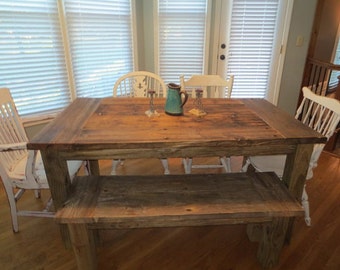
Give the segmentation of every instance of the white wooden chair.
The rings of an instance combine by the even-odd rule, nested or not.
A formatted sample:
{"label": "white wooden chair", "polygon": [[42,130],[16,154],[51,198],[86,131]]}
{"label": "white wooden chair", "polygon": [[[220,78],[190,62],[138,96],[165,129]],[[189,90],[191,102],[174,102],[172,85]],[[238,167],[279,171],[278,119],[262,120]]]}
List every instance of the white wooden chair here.
{"label": "white wooden chair", "polygon": [[[26,190],[33,190],[37,199],[40,197],[40,190],[45,189],[49,189],[48,183],[39,151],[27,150],[26,146],[28,141],[22,122],[18,114],[9,90],[6,88],[1,88],[0,91],[0,175],[8,198],[12,220],[13,231],[18,233],[18,216],[26,216],[53,217],[55,213],[48,211],[52,201],[50,200],[45,209],[41,211],[18,210],[16,202],[18,201]],[[82,161],[69,161],[68,164],[71,179],[75,176],[82,164]]]}
{"label": "white wooden chair", "polygon": [[155,97],[166,97],[167,89],[165,84],[163,80],[159,75],[146,71],[134,71],[136,72],[131,72],[120,77],[116,82],[113,89],[113,96],[115,97],[119,96],[138,97],[148,97],[148,90],[155,90]]}
{"label": "white wooden chair", "polygon": [[[116,82],[113,88],[113,96],[116,97],[120,96],[127,97],[148,97],[148,91],[151,90],[155,91],[154,97],[166,97],[167,91],[166,85],[163,80],[159,75],[146,71],[134,71],[136,72],[131,72],[120,77]],[[118,164],[123,164],[123,160],[115,159],[112,163],[111,175],[116,175],[116,171]],[[162,164],[164,168],[164,174],[169,174],[169,168],[167,159],[161,159]]]}
{"label": "white wooden chair", "polygon": [[[301,120],[301,122],[323,135],[329,139],[333,134],[340,120],[340,102],[335,99],[317,95],[312,92],[309,88],[303,86],[303,99],[296,113],[295,118]],[[247,171],[249,164],[257,171],[274,171],[281,179],[282,177],[286,159],[286,155],[273,155],[271,156],[252,156],[247,158],[245,164],[242,169],[242,171]],[[313,170],[316,166],[320,155],[325,145],[326,144],[316,144],[314,147],[310,162],[306,180],[313,178]],[[305,221],[308,226],[312,225],[309,210],[308,196],[305,187],[304,188],[302,198],[302,202],[305,212]]]}
{"label": "white wooden chair", "polygon": [[[188,92],[191,92],[192,97],[195,98],[195,89],[203,89],[203,99],[208,97],[213,98],[230,98],[233,86],[234,76],[230,75],[228,80],[222,78],[218,75],[194,75],[186,81],[183,75],[180,77],[181,89]],[[191,156],[183,159],[183,163],[186,174],[190,174],[192,169],[201,168],[201,169],[214,168],[224,168],[226,172],[231,172],[231,166],[229,157],[224,156],[219,158],[219,164],[193,164],[193,160]]]}

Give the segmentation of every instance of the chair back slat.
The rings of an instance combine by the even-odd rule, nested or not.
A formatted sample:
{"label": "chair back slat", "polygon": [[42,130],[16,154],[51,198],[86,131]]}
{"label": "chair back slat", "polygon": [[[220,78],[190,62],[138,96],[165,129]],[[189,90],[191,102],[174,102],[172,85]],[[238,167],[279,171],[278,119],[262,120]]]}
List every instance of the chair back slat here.
{"label": "chair back slat", "polygon": [[[0,92],[0,148],[9,145],[26,142],[28,141],[26,134],[19,116],[12,98],[8,89],[2,88]],[[13,151],[0,151],[0,165],[2,173],[9,174],[13,167],[16,163],[24,158],[27,154],[27,150],[17,150]]]}
{"label": "chair back slat", "polygon": [[[303,87],[303,99],[296,113],[295,118],[301,120],[301,122],[318,132],[327,138],[327,140],[333,135],[340,121],[340,102],[335,99],[323,96],[320,96],[314,93],[307,87]],[[310,163],[307,179],[312,178],[312,169],[316,167],[319,157],[325,145],[326,144],[315,144],[314,147]]]}
{"label": "chair back slat", "polygon": [[119,78],[116,82],[113,89],[113,96],[115,97],[119,96],[132,97],[148,97],[148,91],[151,90],[155,91],[155,97],[166,97],[166,91],[167,89],[165,84],[161,77],[156,74],[150,72],[144,71],[135,71],[137,72],[132,72],[125,75]]}
{"label": "chair back slat", "polygon": [[193,75],[187,80],[185,80],[184,75],[180,76],[181,85],[181,89],[191,93],[192,97],[195,97],[195,89],[199,88],[203,90],[203,97],[206,98],[208,97],[213,98],[226,98],[224,97],[230,98],[231,96],[233,85],[234,80],[234,76],[232,75],[229,76],[229,79],[224,79],[218,75]]}
{"label": "chair back slat", "polygon": [[340,120],[340,103],[338,100],[315,94],[308,88],[304,86],[303,91],[304,97],[296,113],[295,118],[300,119],[306,125],[307,125],[316,131],[325,136],[329,139],[333,134]]}

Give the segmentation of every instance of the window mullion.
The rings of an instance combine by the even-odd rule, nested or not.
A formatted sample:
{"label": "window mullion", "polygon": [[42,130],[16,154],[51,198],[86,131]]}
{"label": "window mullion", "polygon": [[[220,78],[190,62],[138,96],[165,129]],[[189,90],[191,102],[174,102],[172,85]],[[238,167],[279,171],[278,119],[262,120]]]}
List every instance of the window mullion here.
{"label": "window mullion", "polygon": [[77,98],[76,89],[73,70],[72,65],[72,60],[70,46],[68,34],[67,29],[67,24],[65,16],[65,11],[64,0],[57,0],[58,4],[58,14],[61,32],[62,42],[63,43],[65,60],[68,79],[69,88],[71,100],[73,101]]}

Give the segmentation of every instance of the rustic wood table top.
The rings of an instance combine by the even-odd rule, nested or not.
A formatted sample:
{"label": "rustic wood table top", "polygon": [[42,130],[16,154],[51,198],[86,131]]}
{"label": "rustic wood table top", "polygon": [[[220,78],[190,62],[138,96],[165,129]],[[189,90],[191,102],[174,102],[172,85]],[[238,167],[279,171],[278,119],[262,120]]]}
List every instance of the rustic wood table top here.
{"label": "rustic wood table top", "polygon": [[[286,154],[294,151],[297,144],[310,144],[324,142],[324,138],[270,103],[262,99],[205,99],[203,105],[208,114],[202,118],[188,113],[193,107],[189,101],[185,108],[184,116],[170,116],[164,113],[165,99],[155,99],[155,108],[161,115],[157,117],[149,117],[144,114],[149,106],[149,100],[141,98],[106,98],[102,99],[80,98],[75,101],[37,136],[30,141],[29,148],[43,150],[51,147],[60,151],[96,151],[112,149],[152,149],[152,156],[167,157],[173,156],[182,157],[184,152],[197,150],[194,155],[209,155],[213,153],[205,153],[206,149],[201,153],[200,148],[212,147],[214,156],[219,147],[221,152],[225,153],[224,147],[228,148],[228,153],[233,155],[256,154]],[[118,152],[119,157],[130,154]],[[110,158],[116,155],[114,150]],[[88,152],[83,157],[88,158]],[[149,154],[144,152],[141,156]],[[195,150],[189,148],[194,146]]]}

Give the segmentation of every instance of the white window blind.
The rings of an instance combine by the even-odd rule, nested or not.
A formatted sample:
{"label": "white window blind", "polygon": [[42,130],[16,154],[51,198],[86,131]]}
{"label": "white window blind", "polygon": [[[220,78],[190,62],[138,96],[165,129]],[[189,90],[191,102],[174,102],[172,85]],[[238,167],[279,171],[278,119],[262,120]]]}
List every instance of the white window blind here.
{"label": "white window blind", "polygon": [[235,74],[235,79],[233,89],[232,96],[238,98],[247,97],[262,98],[266,96],[269,80],[269,76],[272,60],[272,55],[275,38],[275,33],[278,15],[279,0],[233,0],[231,23],[229,42],[228,69],[228,74]]}
{"label": "white window blind", "polygon": [[0,0],[0,86],[9,88],[19,112],[22,116],[61,110],[71,102],[73,97],[88,96],[95,97],[112,96],[113,86],[118,77],[133,70],[132,21],[132,8],[130,0],[116,0],[96,1],[74,0]]}
{"label": "white window blind", "polygon": [[66,106],[70,101],[70,94],[68,90],[68,85],[64,59],[57,10],[57,5],[55,0],[1,0],[0,9],[0,87],[6,87],[10,89],[16,105],[21,115],[25,115],[45,111],[57,110]]}
{"label": "white window blind", "polygon": [[159,73],[166,83],[172,82],[179,83],[179,75],[203,74],[204,70],[204,61],[205,41],[206,31],[207,9],[207,0],[188,1],[176,0],[159,0],[158,11],[158,19],[159,23],[158,28],[158,61]]}
{"label": "white window blind", "polygon": [[132,25],[130,0],[108,0],[104,1],[82,0],[65,0],[65,10],[67,23],[68,35],[70,42],[73,70],[77,96],[83,96],[102,97],[112,95],[112,91],[114,83],[120,76],[133,70]]}

